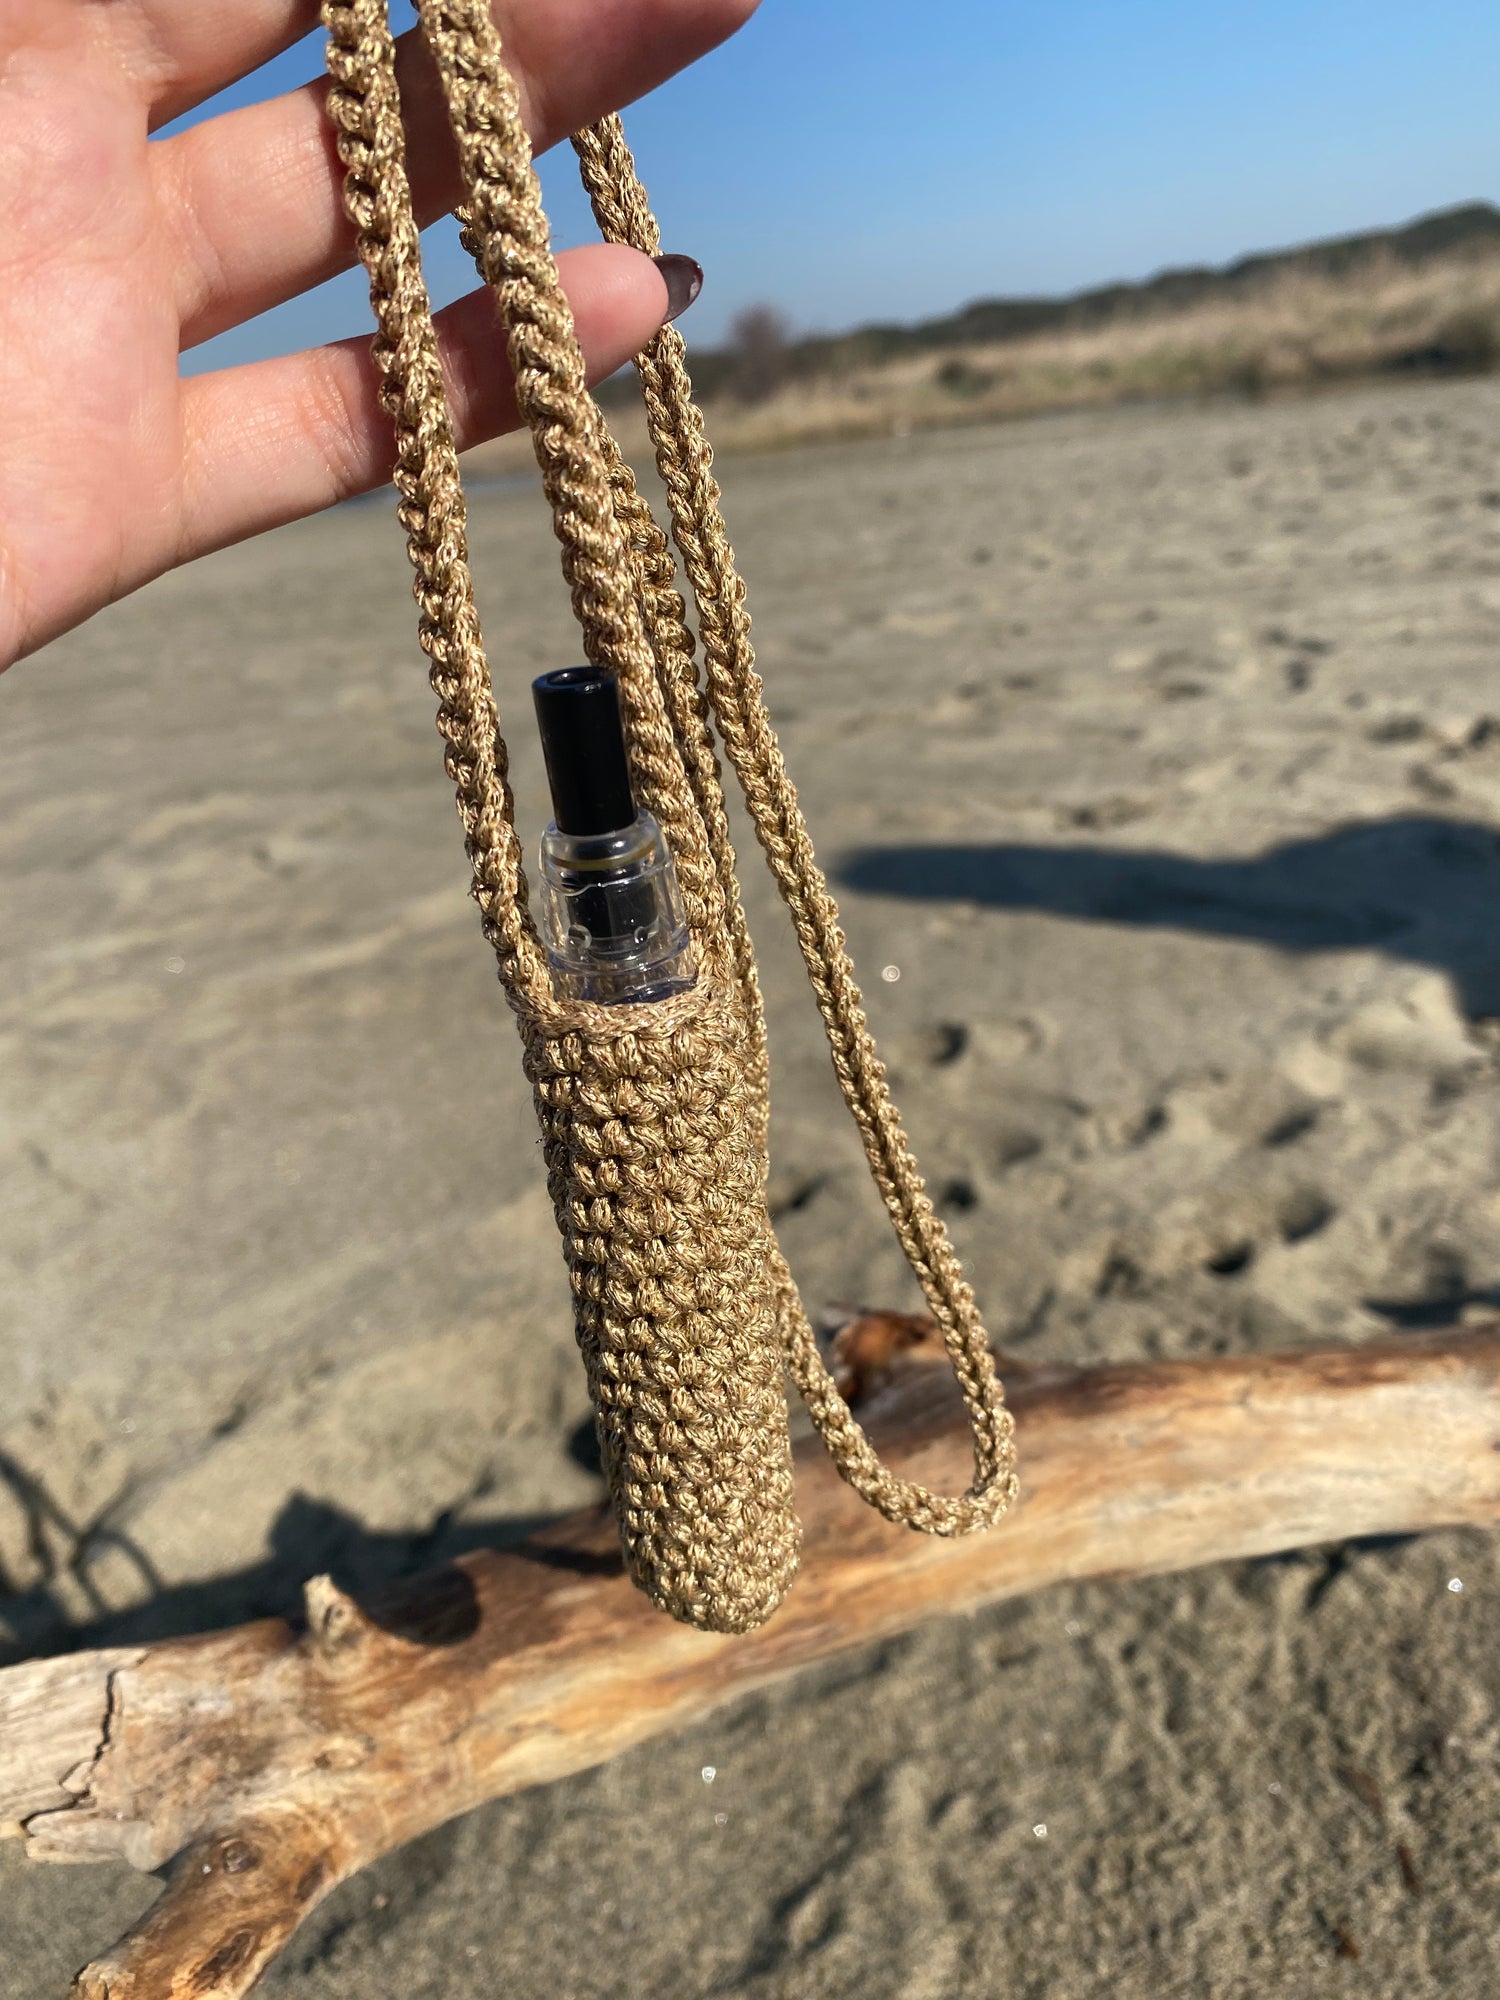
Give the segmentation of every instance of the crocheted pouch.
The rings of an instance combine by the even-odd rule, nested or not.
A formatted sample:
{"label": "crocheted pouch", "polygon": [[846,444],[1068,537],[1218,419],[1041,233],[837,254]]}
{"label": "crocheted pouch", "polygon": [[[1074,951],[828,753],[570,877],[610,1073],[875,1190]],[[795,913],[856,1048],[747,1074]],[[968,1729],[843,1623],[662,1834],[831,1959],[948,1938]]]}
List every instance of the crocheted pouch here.
{"label": "crocheted pouch", "polygon": [[701,978],[691,993],[646,1005],[589,1009],[589,1018],[534,1016],[527,1022],[525,1060],[541,1119],[550,1185],[573,1285],[577,1332],[594,1401],[601,1453],[630,1574],[656,1603],[687,1622],[735,1632],[757,1626],[772,1612],[796,1572],[799,1548],[770,1225],[765,1206],[766,1163],[741,1009],[716,981]]}
{"label": "crocheted pouch", "polygon": [[[746,1632],[770,1616],[797,1570],[798,1546],[784,1373],[790,1372],[843,1478],[890,1520],[940,1535],[969,1533],[995,1522],[1016,1493],[1012,1428],[972,1294],[921,1183],[870,1036],[837,918],[764,707],[743,600],[679,335],[667,327],[637,359],[649,427],[697,617],[702,661],[695,654],[672,552],[594,404],[554,262],[518,101],[485,0],[419,0],[419,20],[442,83],[468,198],[460,224],[507,327],[519,409],[531,428],[588,659],[616,676],[637,800],[659,820],[673,853],[698,971],[692,990],[643,1005],[603,1006],[558,999],[529,907],[502,739],[474,603],[457,458],[410,198],[387,0],[326,0],[332,116],[378,328],[373,350],[397,441],[396,481],[431,676],[485,931],[522,1033],[608,1481],[630,1575],[662,1610],[706,1630]],[[943,1336],[974,1427],[975,1479],[964,1496],[942,1498],[884,1468],[837,1391],[777,1245],[766,1209],[768,1108],[765,1022],[728,828],[714,735],[736,773],[755,831],[792,917],[842,1089],[896,1232]],[[574,137],[603,235],[655,255],[660,238],[616,118]]]}

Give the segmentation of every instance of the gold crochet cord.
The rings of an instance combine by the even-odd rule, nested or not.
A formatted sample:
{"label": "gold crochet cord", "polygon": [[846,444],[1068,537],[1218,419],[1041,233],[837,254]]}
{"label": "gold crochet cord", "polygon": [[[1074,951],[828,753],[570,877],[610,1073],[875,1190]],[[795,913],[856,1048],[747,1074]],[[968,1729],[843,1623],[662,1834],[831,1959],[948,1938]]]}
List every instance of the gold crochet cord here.
{"label": "gold crochet cord", "polygon": [[[679,335],[665,328],[638,359],[647,417],[703,649],[699,667],[670,547],[589,394],[571,314],[559,284],[518,97],[485,0],[419,0],[419,23],[442,84],[466,192],[462,232],[505,322],[519,411],[530,426],[587,656],[617,677],[637,797],[661,822],[674,854],[699,970],[692,992],[655,1004],[607,1008],[558,1001],[529,909],[506,758],[474,601],[457,458],[411,202],[387,0],[325,0],[332,117],[378,330],[372,349],[396,436],[395,477],[431,678],[483,924],[522,1032],[609,1485],[630,1575],[664,1611],[707,1630],[748,1631],[772,1613],[795,1573],[798,1549],[783,1372],[789,1370],[841,1475],[888,1520],[938,1535],[968,1534],[993,1524],[1016,1494],[1012,1427],[974,1299],[916,1168],[875,1051],[835,909],[765,711],[744,602]],[[766,1215],[768,1076],[764,1018],[712,731],[729,759],[798,937],[840,1084],[892,1223],[944,1338],[974,1428],[975,1478],[963,1496],[938,1496],[882,1465],[830,1377]],[[617,119],[609,117],[573,140],[605,238],[656,254],[660,237]]]}
{"label": "gold crochet cord", "polygon": [[687,1622],[722,1631],[750,1631],[773,1612],[797,1570],[799,1546],[765,1182],[755,1086],[745,1064],[744,1019],[731,996],[704,980],[681,1001],[587,1010],[526,1036],[525,1061],[541,1117],[550,1186],[572,1279],[578,1337],[593,1394],[602,1457],[630,1574],[653,1601]]}

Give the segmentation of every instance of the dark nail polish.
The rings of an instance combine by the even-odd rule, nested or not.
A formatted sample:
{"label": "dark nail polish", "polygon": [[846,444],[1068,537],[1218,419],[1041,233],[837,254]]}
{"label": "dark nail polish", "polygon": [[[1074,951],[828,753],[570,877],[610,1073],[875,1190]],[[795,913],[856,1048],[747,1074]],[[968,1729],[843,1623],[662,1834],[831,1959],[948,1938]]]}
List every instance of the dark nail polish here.
{"label": "dark nail polish", "polygon": [[674,321],[696,301],[703,287],[704,275],[702,268],[694,259],[685,255],[668,253],[656,256],[653,260],[664,280],[668,294],[668,308],[665,318],[667,323]]}

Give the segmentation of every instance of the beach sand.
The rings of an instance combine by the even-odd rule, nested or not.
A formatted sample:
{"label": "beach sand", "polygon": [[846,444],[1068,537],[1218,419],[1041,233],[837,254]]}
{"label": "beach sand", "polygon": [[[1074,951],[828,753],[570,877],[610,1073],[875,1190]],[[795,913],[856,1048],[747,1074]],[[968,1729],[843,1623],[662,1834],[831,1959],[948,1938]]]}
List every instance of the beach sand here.
{"label": "beach sand", "polygon": [[[1369,389],[1315,401],[1105,412],[729,462],[723,476],[771,699],[923,1163],[1003,1345],[1025,1358],[1174,1355],[1369,1337],[1489,1315],[1500,1303],[1500,386]],[[7,971],[0,1008],[0,1640],[4,1657],[228,1621],[295,1604],[301,1579],[326,1567],[354,1588],[592,1499],[586,1403],[516,1039],[470,904],[391,505],[382,499],[279,533],[165,580],[17,670],[0,687],[0,825]],[[592,1774],[473,1814],[345,1885],[298,1935],[264,1989],[301,2000],[360,1993],[452,2000],[742,1995],[748,2000],[1489,1999],[1500,1923],[1500,1545],[1468,1533],[1297,1554],[1144,1583],[1067,1588],[849,1657]],[[773,1202],[809,1302],[914,1303],[829,1075],[812,1004],[763,869],[744,854],[778,1066]],[[471,520],[481,596],[527,829],[545,817],[525,683],[578,653],[545,512],[529,482],[475,493]],[[44,2000],[152,1895],[125,1869],[43,1870],[0,1842],[0,1995]]]}

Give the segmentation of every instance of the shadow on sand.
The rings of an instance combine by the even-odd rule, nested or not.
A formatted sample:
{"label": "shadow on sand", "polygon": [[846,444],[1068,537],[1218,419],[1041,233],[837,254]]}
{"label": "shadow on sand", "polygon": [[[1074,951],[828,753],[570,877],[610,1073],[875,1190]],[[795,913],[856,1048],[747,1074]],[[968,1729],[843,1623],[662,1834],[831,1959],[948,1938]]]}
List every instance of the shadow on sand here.
{"label": "shadow on sand", "polygon": [[[155,1573],[144,1554],[120,1530],[84,1531],[65,1570],[23,1591],[7,1590],[0,1574],[0,1666],[86,1647],[147,1644],[271,1616],[300,1619],[305,1580],[324,1572],[359,1599],[380,1623],[398,1617],[403,1595],[395,1586],[414,1573],[440,1568],[462,1554],[481,1548],[521,1553],[541,1564],[592,1573],[619,1570],[619,1555],[548,1546],[535,1538],[559,1516],[513,1516],[457,1521],[446,1513],[420,1532],[380,1532],[335,1505],[293,1493],[273,1523],[266,1557],[253,1565],[218,1577],[180,1584],[166,1582]],[[126,1554],[139,1575],[141,1601],[127,1609],[113,1611],[90,1581],[90,1567],[107,1548]],[[0,1454],[0,1493],[8,1492],[30,1512],[51,1507],[33,1480]],[[569,1440],[569,1455],[589,1470],[599,1466],[591,1419]]]}
{"label": "shadow on sand", "polygon": [[[921,845],[864,849],[850,856],[840,872],[844,885],[870,894],[965,903],[1106,924],[1173,930],[1256,941],[1293,954],[1365,949],[1446,973],[1470,1018],[1500,1014],[1500,836],[1488,826],[1427,815],[1350,826],[1246,858],[1209,860],[1163,852],[1076,845]],[[325,1570],[355,1593],[379,1592],[399,1579],[477,1547],[525,1548],[542,1562],[565,1559],[531,1540],[546,1520],[509,1518],[459,1523],[445,1515],[419,1534],[374,1532],[335,1506],[294,1494],[275,1521],[265,1559],[237,1573],[186,1585],[163,1582],[121,1527],[77,1528],[19,1468],[0,1458],[0,1483],[20,1502],[38,1551],[54,1538],[77,1551],[66,1573],[9,1595],[0,1576],[0,1664],[84,1645],[144,1643],[273,1614],[297,1616],[304,1580]],[[116,1613],[88,1589],[89,1562],[108,1543],[138,1570],[143,1603]],[[1367,1302],[1396,1325],[1416,1329],[1449,1323],[1468,1300],[1500,1303],[1500,1292],[1444,1293],[1440,1298]],[[571,1440],[574,1459],[597,1471],[591,1424]]]}
{"label": "shadow on sand", "polygon": [[1257,941],[1294,954],[1365,949],[1443,971],[1452,979],[1458,1001],[1469,1018],[1500,1014],[1500,834],[1484,824],[1416,815],[1348,826],[1245,858],[1204,859],[1157,850],[1073,845],[916,845],[860,849],[847,857],[838,875],[845,886],[868,894],[959,902],[1120,926],[1166,929]]}

